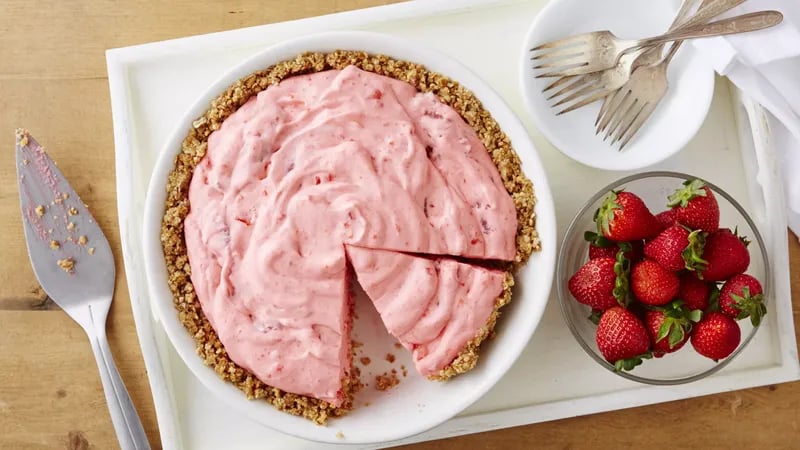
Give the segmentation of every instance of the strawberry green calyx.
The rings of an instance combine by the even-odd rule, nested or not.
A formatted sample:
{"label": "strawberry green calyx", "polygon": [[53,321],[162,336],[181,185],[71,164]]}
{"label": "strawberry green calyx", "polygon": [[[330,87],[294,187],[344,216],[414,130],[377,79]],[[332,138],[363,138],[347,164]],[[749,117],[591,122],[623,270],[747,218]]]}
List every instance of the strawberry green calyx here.
{"label": "strawberry green calyx", "polygon": [[670,350],[681,343],[691,331],[693,323],[699,322],[702,317],[702,312],[699,310],[689,310],[682,301],[678,300],[669,304],[663,308],[664,319],[658,330],[656,338],[656,343],[667,338]]}
{"label": "strawberry green calyx", "polygon": [[616,275],[615,282],[615,286],[612,292],[613,295],[621,307],[627,307],[630,302],[629,288],[630,284],[629,278],[631,265],[630,260],[625,257],[625,253],[629,252],[632,248],[630,244],[624,242],[618,244],[619,248],[616,257],[616,262],[614,266],[614,271]]}
{"label": "strawberry green calyx", "polygon": [[674,207],[678,206],[682,207],[686,207],[689,201],[697,197],[704,197],[708,195],[705,189],[706,183],[699,179],[694,179],[692,180],[688,180],[683,183],[684,187],[677,190],[668,197],[668,207]]}
{"label": "strawberry green calyx", "polygon": [[702,258],[705,243],[706,233],[701,230],[695,230],[690,233],[688,237],[689,243],[682,253],[686,270],[694,271],[700,274],[705,270],[709,262]]}
{"label": "strawberry green calyx", "polygon": [[594,325],[598,325],[599,322],[602,315],[604,311],[600,310],[593,309],[591,313],[588,317],[588,320],[594,324]]}
{"label": "strawberry green calyx", "polygon": [[616,372],[626,371],[630,371],[640,364],[646,359],[651,359],[653,355],[652,352],[648,352],[631,358],[623,359],[619,360],[614,363],[614,367]]}
{"label": "strawberry green calyx", "polygon": [[736,308],[741,311],[735,319],[739,320],[750,317],[752,325],[756,327],[759,326],[763,317],[768,312],[764,301],[763,294],[751,295],[748,285],[742,288],[742,295],[731,294],[731,298],[735,301]]}
{"label": "strawberry green calyx", "polygon": [[733,234],[743,243],[745,247],[749,246],[751,242],[746,236],[740,236],[738,233],[738,226],[734,228]]}
{"label": "strawberry green calyx", "polygon": [[589,231],[584,232],[584,239],[592,245],[596,246],[594,247],[606,248],[610,247],[616,244],[604,236],[600,234]]}
{"label": "strawberry green calyx", "polygon": [[715,312],[719,312],[720,310],[719,299],[721,291],[717,283],[712,283],[710,292],[709,297],[709,305],[707,309],[706,313]]}
{"label": "strawberry green calyx", "polygon": [[622,207],[617,201],[617,197],[619,193],[623,192],[623,190],[619,190],[615,191],[613,189],[606,197],[601,205],[595,213],[594,220],[597,225],[598,234],[610,234],[610,223],[614,218],[614,212],[618,209],[622,209]]}

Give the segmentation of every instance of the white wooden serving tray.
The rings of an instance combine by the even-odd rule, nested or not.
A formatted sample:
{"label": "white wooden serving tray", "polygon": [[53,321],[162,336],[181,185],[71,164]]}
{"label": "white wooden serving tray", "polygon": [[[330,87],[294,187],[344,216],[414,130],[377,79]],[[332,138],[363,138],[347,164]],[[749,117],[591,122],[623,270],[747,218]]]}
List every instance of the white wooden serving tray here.
{"label": "white wooden serving tray", "polygon": [[[579,165],[557,152],[534,127],[523,106],[517,77],[521,46],[528,26],[547,0],[420,0],[394,5],[118,49],[107,51],[115,139],[118,204],[125,268],[135,320],[153,394],[163,446],[168,449],[272,448],[281,449],[320,448],[324,446],[283,434],[254,423],[213,397],[187,370],[152,315],[142,261],[141,234],[144,198],[151,171],[168,133],[196,96],[232,66],[273,43],[310,32],[343,29],[371,30],[402,36],[456,57],[492,85],[526,124],[543,160],[555,198],[560,234],[584,201],[604,185],[627,174],[600,171]],[[707,179],[725,189],[747,208],[765,238],[774,271],[774,296],[766,322],[746,349],[732,364],[710,378],[686,385],[666,387],[640,385],[607,372],[587,356],[572,337],[558,310],[555,289],[540,325],[523,356],[492,391],[460,415],[429,432],[387,446],[466,434],[800,379],[790,297],[786,222],[780,176],[771,146],[770,118],[761,107],[745,99],[726,79],[718,78],[714,101],[703,128],[685,150],[653,169],[684,171]]]}

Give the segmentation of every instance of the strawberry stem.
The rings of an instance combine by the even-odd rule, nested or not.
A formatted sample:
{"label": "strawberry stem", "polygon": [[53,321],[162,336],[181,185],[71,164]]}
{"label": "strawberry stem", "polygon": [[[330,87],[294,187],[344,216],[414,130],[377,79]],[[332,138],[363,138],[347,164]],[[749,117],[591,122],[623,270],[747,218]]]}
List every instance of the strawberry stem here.
{"label": "strawberry stem", "polygon": [[614,363],[615,370],[616,372],[625,371],[629,371],[641,364],[642,364],[643,360],[652,358],[652,352],[648,352],[631,358],[623,359],[619,360]]}
{"label": "strawberry stem", "polygon": [[753,296],[752,297],[748,286],[744,286],[742,289],[742,295],[730,294],[735,303],[736,308],[740,311],[736,318],[738,320],[750,317],[752,325],[755,327],[759,326],[763,317],[767,312],[767,308],[763,301],[763,294],[758,294]]}
{"label": "strawberry stem", "polygon": [[676,300],[665,306],[662,310],[664,314],[664,320],[660,326],[656,338],[656,343],[667,337],[670,350],[683,341],[686,335],[691,332],[693,322],[698,322],[702,313],[698,310],[691,311],[685,306],[684,302],[680,300]]}
{"label": "strawberry stem", "polygon": [[617,202],[618,194],[624,190],[620,190],[616,191],[612,190],[606,197],[600,207],[595,211],[594,220],[597,225],[598,233],[606,235],[610,234],[610,223],[614,218],[614,212],[618,209],[622,209],[622,206]]}
{"label": "strawberry stem", "polygon": [[614,267],[614,271],[616,275],[615,280],[615,286],[612,292],[614,297],[620,305],[620,306],[627,307],[630,302],[629,287],[630,261],[625,257],[625,253],[629,252],[632,249],[631,244],[624,242],[618,244],[619,249],[616,255],[616,261]]}
{"label": "strawberry stem", "polygon": [[720,312],[719,299],[721,291],[717,283],[711,283],[711,287],[709,297],[709,305],[706,312]]}
{"label": "strawberry stem", "polygon": [[747,247],[749,246],[751,242],[747,237],[748,236],[741,235],[743,236],[739,236],[738,231],[738,226],[734,229],[733,233],[743,244],[746,248]]}
{"label": "strawberry stem", "polygon": [[667,206],[672,207],[678,206],[682,207],[686,207],[689,201],[697,197],[704,197],[708,195],[705,189],[706,183],[699,179],[694,179],[692,180],[688,180],[683,183],[684,187],[677,190],[669,196]]}
{"label": "strawberry stem", "polygon": [[584,239],[592,245],[596,247],[603,248],[607,248],[612,246],[615,243],[600,234],[589,231],[584,232]]}
{"label": "strawberry stem", "polygon": [[707,268],[708,261],[702,258],[707,233],[706,233],[701,230],[696,230],[689,233],[688,240],[689,243],[682,253],[682,256],[687,270],[694,271],[700,274]]}

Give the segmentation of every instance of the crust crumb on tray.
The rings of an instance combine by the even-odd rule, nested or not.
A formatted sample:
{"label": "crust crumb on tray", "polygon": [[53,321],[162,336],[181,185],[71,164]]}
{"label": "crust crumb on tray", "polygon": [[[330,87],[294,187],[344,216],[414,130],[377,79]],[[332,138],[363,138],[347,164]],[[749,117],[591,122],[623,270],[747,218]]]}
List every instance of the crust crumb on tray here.
{"label": "crust crumb on tray", "polygon": [[[519,158],[513,149],[509,139],[474,94],[456,82],[416,64],[358,51],[336,51],[331,53],[306,53],[252,74],[236,82],[215,99],[205,113],[194,121],[175,160],[175,166],[167,181],[167,197],[161,232],[161,237],[168,273],[168,283],[179,319],[195,340],[197,353],[222,379],[232,383],[251,399],[263,399],[280,410],[323,424],[330,418],[340,416],[353,407],[353,393],[362,387],[358,377],[358,370],[354,365],[350,374],[343,381],[344,403],[338,409],[319,399],[285,392],[267,385],[231,361],[202,310],[190,278],[191,271],[187,255],[183,224],[190,209],[188,193],[193,171],[206,153],[210,134],[221,127],[223,121],[255,94],[292,76],[355,65],[361,69],[407,82],[422,92],[432,92],[444,103],[455,109],[468,125],[474,129],[487,149],[516,208],[518,220],[515,259],[508,264],[503,295],[497,299],[494,310],[486,324],[450,365],[433,378],[443,380],[470,370],[477,363],[480,343],[491,335],[501,307],[509,302],[514,281],[511,273],[527,262],[530,255],[540,247],[534,211],[536,201],[532,184],[522,172]],[[395,371],[376,377],[376,388],[384,390],[400,382]],[[361,343],[353,342],[352,349],[360,347]]]}

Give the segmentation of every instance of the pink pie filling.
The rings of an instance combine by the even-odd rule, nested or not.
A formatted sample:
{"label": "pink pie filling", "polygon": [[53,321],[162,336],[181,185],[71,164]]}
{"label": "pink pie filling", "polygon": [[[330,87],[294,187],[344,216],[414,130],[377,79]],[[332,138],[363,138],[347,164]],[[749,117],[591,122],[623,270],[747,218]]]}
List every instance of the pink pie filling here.
{"label": "pink pie filling", "polygon": [[447,259],[418,257],[396,252],[348,247],[347,252],[358,281],[377,309],[386,328],[403,346],[412,351],[417,371],[426,376],[435,375],[453,361],[464,347],[486,323],[494,309],[495,301],[503,292],[504,273]]}
{"label": "pink pie filling", "polygon": [[[420,93],[407,83],[352,68],[292,77],[259,93],[224,121],[223,125],[209,137],[207,153],[194,172],[189,191],[191,210],[185,221],[185,236],[195,290],[204,312],[232,360],[269,385],[293,393],[315,397],[338,406],[343,400],[342,379],[348,375],[350,364],[350,314],[344,243],[366,248],[490,259],[512,260],[515,254],[516,211],[486,150],[474,131],[456,112],[433,95]],[[459,336],[476,333],[476,321],[450,319],[449,332]],[[419,358],[421,366],[433,370],[447,358]],[[425,301],[395,299],[421,309]]]}

